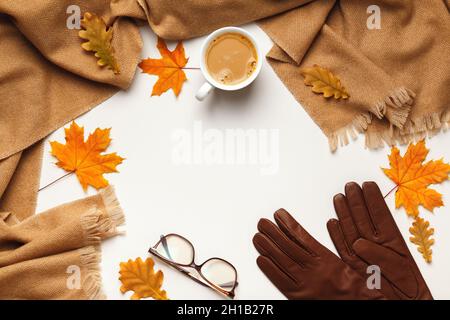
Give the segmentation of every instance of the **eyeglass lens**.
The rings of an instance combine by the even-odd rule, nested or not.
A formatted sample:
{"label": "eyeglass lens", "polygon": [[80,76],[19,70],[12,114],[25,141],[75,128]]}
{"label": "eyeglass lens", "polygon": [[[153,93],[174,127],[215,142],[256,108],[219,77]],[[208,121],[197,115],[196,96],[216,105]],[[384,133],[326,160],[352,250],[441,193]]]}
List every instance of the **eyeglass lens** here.
{"label": "eyeglass lens", "polygon": [[226,291],[231,291],[235,285],[236,279],[237,277],[235,269],[227,262],[219,259],[211,259],[204,263],[201,269],[202,274],[207,280]]}
{"label": "eyeglass lens", "polygon": [[188,265],[192,263],[194,259],[194,249],[190,243],[184,239],[178,236],[174,235],[167,235],[169,236],[162,237],[160,242],[157,247],[156,250],[160,255],[168,260],[178,264],[184,265]]}

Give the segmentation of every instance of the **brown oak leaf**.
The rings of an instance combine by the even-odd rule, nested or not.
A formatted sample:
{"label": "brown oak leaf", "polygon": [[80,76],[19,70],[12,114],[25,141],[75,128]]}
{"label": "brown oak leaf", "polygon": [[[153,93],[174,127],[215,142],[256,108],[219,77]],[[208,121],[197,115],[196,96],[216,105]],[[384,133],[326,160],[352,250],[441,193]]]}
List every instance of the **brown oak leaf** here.
{"label": "brown oak leaf", "polygon": [[410,227],[409,231],[413,237],[410,237],[410,241],[416,245],[418,250],[422,255],[426,262],[430,263],[432,260],[432,252],[431,247],[434,243],[434,239],[430,237],[434,234],[434,229],[429,227],[429,222],[419,217],[416,217],[413,223],[412,227]]}
{"label": "brown oak leaf", "polygon": [[329,70],[317,65],[312,66],[314,67],[304,68],[300,69],[301,74],[305,77],[304,81],[305,85],[312,87],[312,92],[322,94],[326,98],[334,97],[336,100],[343,99],[348,99],[350,95],[349,94],[344,86],[342,86],[340,79],[336,76]]}
{"label": "brown oak leaf", "polygon": [[81,44],[82,48],[87,51],[93,51],[98,59],[97,64],[100,66],[106,66],[116,74],[120,73],[118,62],[114,54],[114,49],[111,42],[113,35],[113,28],[107,27],[103,19],[92,13],[86,12],[81,22],[81,26],[85,29],[79,31],[79,37],[88,41]]}
{"label": "brown oak leaf", "polygon": [[163,282],[164,276],[161,270],[154,272],[154,262],[151,258],[147,258],[145,262],[140,258],[135,259],[137,260],[128,260],[128,262],[120,262],[120,276],[119,280],[123,283],[120,289],[123,294],[129,291],[134,291],[134,293],[131,297],[132,300],[137,300],[150,297],[157,300],[168,300],[166,291],[161,289]]}

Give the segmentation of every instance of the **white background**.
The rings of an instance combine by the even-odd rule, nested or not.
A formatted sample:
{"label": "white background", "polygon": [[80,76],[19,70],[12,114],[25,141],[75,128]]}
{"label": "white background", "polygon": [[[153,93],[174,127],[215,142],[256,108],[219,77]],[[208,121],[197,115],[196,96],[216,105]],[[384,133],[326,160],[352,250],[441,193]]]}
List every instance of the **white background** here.
{"label": "white background", "polygon": [[[121,295],[118,275],[120,262],[139,257],[146,258],[148,248],[159,239],[159,235],[174,232],[185,236],[193,242],[197,252],[196,262],[200,263],[210,257],[217,256],[229,260],[237,267],[240,285],[237,290],[237,299],[282,299],[283,297],[258,268],[255,261],[257,254],[251,242],[260,217],[271,218],[274,211],[282,206],[292,213],[310,233],[331,250],[336,252],[326,229],[326,221],[335,216],[332,204],[332,195],[343,191],[345,182],[375,180],[385,194],[394,185],[383,173],[379,167],[388,165],[388,147],[378,151],[365,150],[363,137],[331,155],[327,140],[320,130],[279,80],[265,60],[260,75],[251,87],[235,93],[215,92],[203,102],[196,101],[194,94],[204,80],[199,70],[185,70],[188,78],[178,99],[171,91],[159,97],[150,96],[156,77],[138,72],[130,90],[121,92],[78,119],[77,124],[85,126],[86,134],[97,128],[113,127],[111,133],[113,141],[107,152],[116,152],[127,159],[118,168],[121,173],[105,175],[115,189],[126,215],[125,235],[104,241],[102,268],[104,289],[110,299],[129,299],[130,293]],[[259,166],[203,165],[175,165],[172,160],[173,142],[171,138],[174,131],[181,128],[192,130],[194,121],[201,121],[204,128],[229,129],[279,129],[279,172],[274,175],[261,175]],[[448,208],[435,209],[434,214],[421,210],[422,214],[436,230],[432,264],[426,264],[412,243],[407,243],[435,298],[450,299],[450,216]],[[218,294],[197,284],[162,263],[156,262],[156,268],[163,270],[165,278],[163,287],[171,299],[222,299]],[[96,193],[91,187],[86,195],[73,175],[39,193],[38,211]],[[450,161],[449,134],[441,134],[426,142],[430,150],[429,159],[442,158]],[[41,181],[42,187],[65,173],[56,165],[47,142]],[[412,221],[403,209],[395,210],[393,193],[387,201],[405,238],[409,237],[408,229]],[[203,37],[184,42],[190,67],[199,67],[199,52]],[[156,47],[156,36],[147,28],[143,28],[142,33],[145,46],[141,57],[159,57]],[[256,36],[265,54],[271,47],[271,41],[255,24],[244,27]],[[450,206],[450,184],[447,182],[434,187],[444,195],[444,202]],[[47,139],[64,142],[64,133],[61,128]]]}

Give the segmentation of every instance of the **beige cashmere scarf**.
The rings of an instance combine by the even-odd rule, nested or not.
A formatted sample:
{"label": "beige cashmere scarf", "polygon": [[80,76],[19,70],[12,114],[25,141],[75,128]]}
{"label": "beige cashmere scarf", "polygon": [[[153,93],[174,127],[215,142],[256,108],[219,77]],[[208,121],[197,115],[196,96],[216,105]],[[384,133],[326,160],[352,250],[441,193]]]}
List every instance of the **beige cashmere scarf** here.
{"label": "beige cashmere scarf", "polygon": [[[331,150],[335,150],[339,144],[344,145],[359,132],[365,133],[366,146],[371,149],[398,143],[404,143],[430,136],[447,129],[450,122],[450,19],[448,4],[441,0],[393,0],[375,1],[380,9],[381,29],[369,30],[366,24],[369,15],[366,9],[375,2],[368,0],[354,1],[350,0],[332,1],[320,0],[260,23],[262,27],[276,43],[267,56],[270,63],[280,78],[323,131],[329,140]],[[326,67],[339,77],[352,96],[346,101],[325,100],[319,95],[312,94],[310,88],[303,85],[298,67],[309,67],[315,64]],[[280,24],[289,25],[291,28],[282,28]],[[321,17],[322,21],[314,20]]]}
{"label": "beige cashmere scarf", "polygon": [[95,196],[65,204],[21,221],[12,213],[6,212],[0,213],[0,299],[100,299],[104,298],[101,287],[101,277],[99,269],[100,254],[99,247],[101,240],[118,234],[117,227],[124,222],[124,217],[112,187],[108,187]]}
{"label": "beige cashmere scarf", "polygon": [[[98,244],[102,238],[115,234],[115,227],[123,221],[111,188],[97,196],[59,207],[34,217],[42,153],[42,139],[56,129],[94,107],[118,91],[129,87],[135,74],[142,44],[137,25],[147,22],[158,35],[167,39],[185,39],[206,34],[220,27],[260,20],[260,25],[275,43],[267,58],[280,78],[328,138],[332,151],[340,144],[348,144],[348,135],[355,137],[355,131],[365,133],[367,147],[374,148],[386,143],[405,142],[434,134],[447,127],[450,120],[449,104],[450,100],[450,35],[449,0],[376,0],[381,10],[381,29],[369,30],[366,26],[367,8],[374,1],[330,0],[44,0],[37,1],[16,0],[1,0],[0,9],[0,298],[102,298],[98,270]],[[78,4],[82,12],[92,12],[102,17],[114,29],[113,44],[121,69],[120,76],[98,67],[92,54],[81,50],[78,30],[69,30],[66,25],[67,7]],[[326,100],[305,87],[298,68],[313,66],[314,63],[328,68],[341,79],[352,97],[345,101]],[[80,266],[83,280],[80,290],[67,290],[67,267]]]}

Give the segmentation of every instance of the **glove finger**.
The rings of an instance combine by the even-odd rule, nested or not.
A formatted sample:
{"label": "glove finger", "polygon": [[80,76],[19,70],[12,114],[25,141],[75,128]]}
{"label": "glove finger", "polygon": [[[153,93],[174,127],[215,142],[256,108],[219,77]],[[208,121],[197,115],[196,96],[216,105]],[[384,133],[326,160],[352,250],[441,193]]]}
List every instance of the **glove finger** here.
{"label": "glove finger", "polygon": [[298,245],[286,236],[274,223],[269,220],[265,219],[261,219],[258,224],[258,230],[265,235],[281,249],[287,255],[300,265],[304,265],[310,261],[312,257],[305,249]]}
{"label": "glove finger", "polygon": [[343,233],[342,228],[339,221],[335,219],[330,219],[327,224],[327,228],[331,238],[342,260],[349,266],[354,270],[364,277],[366,277],[367,266],[368,266],[366,262],[356,255],[352,248],[352,244],[347,242]]}
{"label": "glove finger", "polygon": [[387,248],[365,239],[358,239],[353,245],[353,251],[370,265],[376,265],[380,267],[382,277],[384,277],[394,286],[406,296],[411,299],[415,298],[418,293],[418,283],[411,266],[406,258]]}
{"label": "glove finger", "polygon": [[301,247],[305,249],[305,251],[315,256],[320,255],[318,254],[324,250],[329,251],[324,247],[305,230],[287,211],[283,209],[279,209],[274,215],[275,220],[280,229],[293,241]]}
{"label": "glove finger", "polygon": [[253,238],[253,243],[255,247],[260,254],[271,258],[272,261],[277,264],[277,266],[287,274],[293,279],[296,279],[295,275],[299,273],[302,270],[300,265],[296,263],[287,255],[274,243],[271,240],[261,233],[257,233]]}
{"label": "glove finger", "polygon": [[343,261],[348,264],[352,260],[352,256],[354,253],[351,247],[351,244],[347,243],[341,227],[339,221],[336,219],[330,219],[327,223],[327,228],[330,236],[333,242],[335,247]]}
{"label": "glove finger", "polygon": [[351,182],[346,184],[345,189],[346,198],[348,203],[353,220],[361,236],[366,239],[373,240],[376,233],[375,227],[373,223],[369,213],[367,209],[364,197],[362,190],[359,185],[353,182]]}
{"label": "glove finger", "polygon": [[347,200],[343,194],[338,194],[333,197],[333,202],[336,213],[338,217],[342,232],[348,244],[353,244],[357,239],[361,237],[357,229],[352,217],[350,209],[348,205]]}
{"label": "glove finger", "polygon": [[376,229],[379,234],[391,239],[398,237],[401,239],[403,239],[390,211],[378,186],[375,182],[364,182],[362,188],[366,204]]}
{"label": "glove finger", "polygon": [[288,275],[281,270],[271,259],[265,256],[259,256],[257,259],[257,264],[260,269],[266,276],[278,289],[281,292],[287,297],[290,298],[289,292],[295,292],[298,288],[295,279],[293,279]]}

